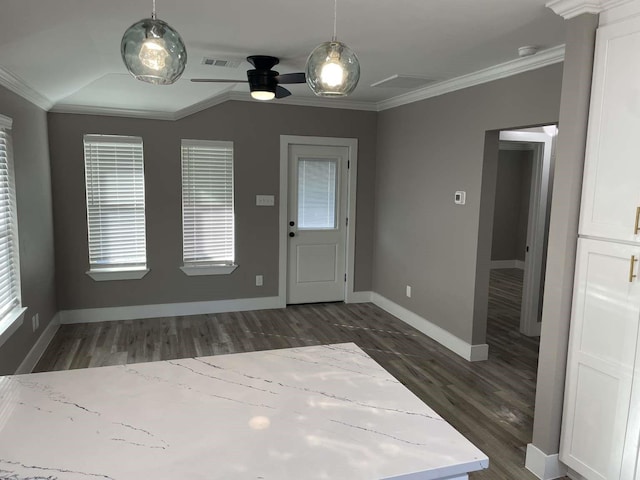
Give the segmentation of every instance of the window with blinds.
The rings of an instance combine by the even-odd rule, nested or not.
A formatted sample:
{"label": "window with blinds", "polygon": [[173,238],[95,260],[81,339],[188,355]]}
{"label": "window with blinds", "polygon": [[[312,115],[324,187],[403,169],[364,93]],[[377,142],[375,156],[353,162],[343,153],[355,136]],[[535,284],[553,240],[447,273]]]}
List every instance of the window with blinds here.
{"label": "window with blinds", "polygon": [[96,135],[84,135],[85,170],[90,271],[146,269],[145,193],[144,178],[143,143],[140,137]]}
{"label": "window with blinds", "polygon": [[21,306],[21,297],[19,272],[18,237],[16,203],[15,186],[11,145],[11,120],[0,115],[0,320],[4,319],[7,315]]}
{"label": "window with blinds", "polygon": [[225,266],[234,264],[234,214],[233,143],[220,141],[182,140],[182,196],[183,218],[183,259],[185,267]]}

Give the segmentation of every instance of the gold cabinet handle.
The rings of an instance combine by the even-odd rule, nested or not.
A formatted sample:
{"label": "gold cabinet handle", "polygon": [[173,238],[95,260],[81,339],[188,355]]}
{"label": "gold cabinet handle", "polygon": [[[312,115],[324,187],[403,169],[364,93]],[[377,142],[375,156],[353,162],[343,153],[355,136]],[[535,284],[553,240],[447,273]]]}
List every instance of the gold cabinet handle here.
{"label": "gold cabinet handle", "polygon": [[635,280],[632,280],[638,276],[634,274],[635,267],[635,263],[639,260],[634,256],[636,255],[632,255],[631,257],[629,273],[629,282],[631,283]]}
{"label": "gold cabinet handle", "polygon": [[638,235],[640,231],[640,207],[637,207],[636,212],[635,222],[634,231],[634,235]]}

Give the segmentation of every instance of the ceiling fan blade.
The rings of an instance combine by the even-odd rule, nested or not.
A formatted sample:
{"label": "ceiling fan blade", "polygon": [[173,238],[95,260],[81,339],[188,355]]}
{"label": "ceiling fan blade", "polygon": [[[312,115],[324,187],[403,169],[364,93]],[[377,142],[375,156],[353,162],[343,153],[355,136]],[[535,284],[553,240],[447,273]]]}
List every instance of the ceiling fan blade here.
{"label": "ceiling fan blade", "polygon": [[223,79],[207,79],[198,78],[194,79],[191,79],[191,82],[200,83],[248,83],[248,80]]}
{"label": "ceiling fan blade", "polygon": [[275,96],[277,99],[281,99],[287,97],[291,95],[291,92],[285,88],[278,85],[276,88],[275,92]]}
{"label": "ceiling fan blade", "polygon": [[291,84],[306,83],[306,77],[304,72],[297,72],[299,73],[294,73],[282,74],[275,77],[277,82],[280,84]]}

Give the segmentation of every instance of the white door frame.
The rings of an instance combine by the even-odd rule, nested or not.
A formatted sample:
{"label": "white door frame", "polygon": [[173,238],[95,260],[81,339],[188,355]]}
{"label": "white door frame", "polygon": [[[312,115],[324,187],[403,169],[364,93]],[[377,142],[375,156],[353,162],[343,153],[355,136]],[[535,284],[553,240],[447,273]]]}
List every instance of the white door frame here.
{"label": "white door frame", "polygon": [[551,137],[544,133],[505,131],[500,133],[500,149],[525,150],[534,150],[527,231],[527,243],[529,250],[525,257],[525,275],[523,289],[520,325],[520,332],[528,336],[539,336],[541,332],[541,324],[538,314],[541,307],[541,289],[544,254],[545,232],[547,228],[547,218],[548,196],[553,142]]}
{"label": "white door frame", "polygon": [[353,138],[323,137],[280,135],[280,185],[279,204],[280,208],[279,217],[279,278],[278,297],[280,306],[284,308],[286,304],[287,272],[288,252],[287,248],[288,240],[288,207],[289,149],[290,145],[310,145],[347,147],[349,165],[348,174],[347,213],[348,223],[346,233],[346,270],[347,280],[345,284],[345,303],[350,303],[356,301],[354,293],[356,213],[357,166],[358,146],[358,140]]}

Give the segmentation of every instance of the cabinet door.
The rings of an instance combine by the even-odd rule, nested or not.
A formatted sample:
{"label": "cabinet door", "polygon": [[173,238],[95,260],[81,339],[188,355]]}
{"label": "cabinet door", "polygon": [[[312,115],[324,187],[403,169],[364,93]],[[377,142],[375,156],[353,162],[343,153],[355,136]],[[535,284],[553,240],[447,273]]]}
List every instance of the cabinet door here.
{"label": "cabinet door", "polygon": [[[632,262],[632,256],[640,257],[640,247],[586,239],[579,239],[572,316],[560,456],[562,461],[589,480],[632,480],[637,453],[638,425],[633,425],[629,414],[632,403],[632,388],[638,343],[640,312],[640,280],[629,275],[638,274],[638,262]],[[623,468],[623,463],[633,467]]]}
{"label": "cabinet door", "polygon": [[636,18],[620,23],[599,28],[597,39],[584,179],[580,227],[580,234],[627,241],[640,241],[640,235],[636,234],[636,221],[640,199],[640,143],[638,139],[640,131],[640,41],[640,18]]}

